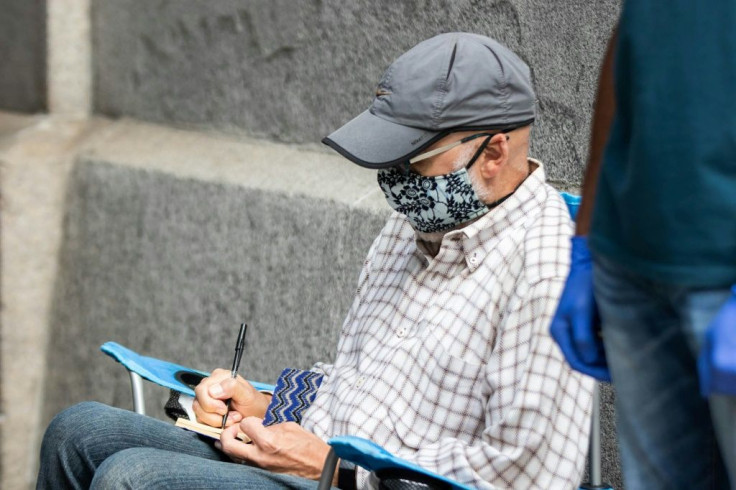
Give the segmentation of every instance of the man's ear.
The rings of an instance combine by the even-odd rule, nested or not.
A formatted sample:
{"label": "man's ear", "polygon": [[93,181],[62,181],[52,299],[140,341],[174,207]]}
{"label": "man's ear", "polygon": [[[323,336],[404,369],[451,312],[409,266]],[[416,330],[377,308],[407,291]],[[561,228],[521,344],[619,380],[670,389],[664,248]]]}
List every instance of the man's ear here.
{"label": "man's ear", "polygon": [[493,136],[487,145],[479,159],[479,164],[481,176],[485,179],[489,179],[495,177],[501,168],[508,161],[509,153],[508,136],[504,133],[500,133]]}

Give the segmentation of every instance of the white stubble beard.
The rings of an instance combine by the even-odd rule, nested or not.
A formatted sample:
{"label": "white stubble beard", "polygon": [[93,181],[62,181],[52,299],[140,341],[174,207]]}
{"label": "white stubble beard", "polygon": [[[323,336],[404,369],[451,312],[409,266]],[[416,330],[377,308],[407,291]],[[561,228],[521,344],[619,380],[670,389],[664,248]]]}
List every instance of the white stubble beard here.
{"label": "white stubble beard", "polygon": [[[479,199],[484,203],[491,202],[492,191],[482,182],[480,177],[476,172],[472,172],[472,166],[471,169],[467,169],[466,171],[470,179],[471,185]],[[453,170],[456,171],[465,167],[477,150],[476,148],[469,146],[460,153],[453,163]]]}

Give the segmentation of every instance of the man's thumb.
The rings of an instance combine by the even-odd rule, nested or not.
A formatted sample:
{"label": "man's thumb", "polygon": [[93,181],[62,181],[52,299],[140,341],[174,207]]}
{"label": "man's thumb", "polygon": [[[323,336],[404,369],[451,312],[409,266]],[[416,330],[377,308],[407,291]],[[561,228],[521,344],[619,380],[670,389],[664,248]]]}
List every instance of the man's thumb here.
{"label": "man's thumb", "polygon": [[208,389],[209,394],[214,398],[222,400],[225,399],[232,398],[233,388],[229,378],[218,383],[211,385]]}

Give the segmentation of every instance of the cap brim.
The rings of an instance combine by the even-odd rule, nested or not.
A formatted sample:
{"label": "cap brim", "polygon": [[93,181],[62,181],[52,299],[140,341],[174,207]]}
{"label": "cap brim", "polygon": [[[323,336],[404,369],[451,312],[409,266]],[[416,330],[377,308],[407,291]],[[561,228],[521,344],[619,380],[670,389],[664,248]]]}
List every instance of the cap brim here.
{"label": "cap brim", "polygon": [[348,159],[361,166],[372,169],[387,168],[397,165],[420,153],[424,149],[443,136],[442,132],[428,130],[405,126],[388,121],[373,114],[367,110],[322,140],[323,143],[331,147]]}

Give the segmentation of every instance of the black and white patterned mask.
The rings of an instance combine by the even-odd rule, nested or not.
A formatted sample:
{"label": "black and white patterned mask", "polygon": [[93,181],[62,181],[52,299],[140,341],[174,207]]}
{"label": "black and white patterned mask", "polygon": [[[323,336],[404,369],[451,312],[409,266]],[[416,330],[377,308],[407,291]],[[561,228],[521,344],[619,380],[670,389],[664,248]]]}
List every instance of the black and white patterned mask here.
{"label": "black and white patterned mask", "polygon": [[392,208],[407,217],[415,230],[427,233],[445,231],[484,215],[490,210],[479,198],[473,187],[466,167],[445,175],[426,177],[410,171],[404,172],[398,168],[380,169],[377,176],[378,183]]}

